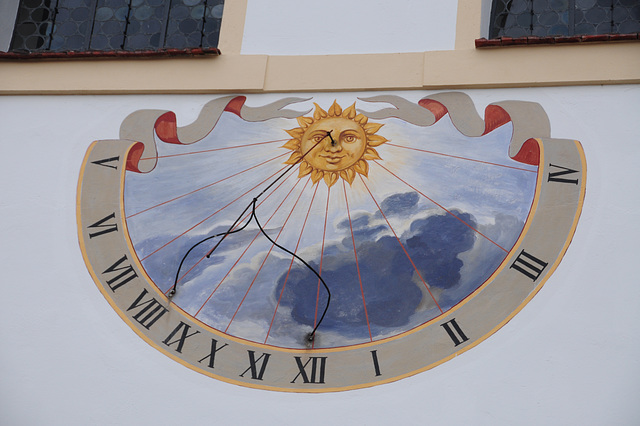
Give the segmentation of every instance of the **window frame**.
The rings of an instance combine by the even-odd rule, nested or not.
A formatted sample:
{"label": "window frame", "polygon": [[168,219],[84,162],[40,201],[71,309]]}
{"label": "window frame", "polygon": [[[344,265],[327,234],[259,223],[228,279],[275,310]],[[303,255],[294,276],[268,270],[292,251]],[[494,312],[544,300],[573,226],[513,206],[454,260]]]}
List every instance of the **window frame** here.
{"label": "window frame", "polygon": [[[94,56],[150,56],[220,54],[218,47],[221,28],[221,18],[212,16],[213,9],[221,4],[224,9],[224,0],[219,0],[212,4],[207,4],[207,0],[203,4],[191,5],[176,3],[169,1],[155,6],[146,4],[134,5],[131,1],[119,8],[115,5],[104,3],[100,6],[101,0],[87,0],[82,8],[70,8],[61,0],[55,0],[49,5],[42,4],[42,8],[49,10],[49,14],[41,23],[49,26],[48,33],[37,35],[38,27],[33,32],[36,36],[42,39],[43,45],[34,45],[27,32],[22,35],[17,34],[21,25],[29,26],[29,20],[19,22],[23,0],[9,0],[14,11],[6,14],[4,30],[1,35],[9,39],[9,46],[2,51],[7,53],[4,58],[81,57]],[[66,24],[77,25],[74,43],[69,44],[73,39],[66,34],[56,32]],[[118,23],[118,29],[110,29],[111,33],[105,33],[99,24],[106,23]],[[96,13],[103,9],[113,14],[106,19],[97,19]],[[60,11],[68,11],[72,12],[63,20],[57,21]],[[186,16],[172,17],[173,13],[180,10],[192,13]],[[85,18],[72,16],[75,11],[84,11],[89,15]],[[146,8],[150,16],[142,17],[137,13]],[[195,23],[195,28],[186,29],[183,23]],[[126,17],[116,15],[126,6]],[[149,24],[156,24],[156,28],[150,29]],[[132,33],[128,33],[129,28],[136,28]],[[208,35],[205,29],[205,25],[210,31]],[[199,43],[193,41],[199,36]],[[202,13],[201,17],[193,16],[197,14]]]}
{"label": "window frame", "polygon": [[[490,4],[489,21],[487,27],[487,38],[493,40],[505,38],[520,39],[527,37],[537,37],[542,39],[550,37],[557,38],[571,38],[589,36],[626,35],[636,34],[639,32],[618,32],[614,31],[614,20],[613,16],[615,7],[622,7],[627,9],[627,6],[617,4],[620,0],[611,0],[611,17],[610,21],[601,20],[600,23],[594,22],[587,23],[596,27],[609,22],[611,31],[603,32],[594,31],[593,33],[581,31],[576,31],[577,27],[580,23],[576,23],[576,16],[578,13],[578,7],[575,0],[567,0],[567,12],[566,23],[562,23],[559,19],[557,26],[566,28],[566,34],[555,34],[551,33],[543,34],[533,34],[536,30],[534,27],[534,16],[536,20],[545,13],[534,11],[534,0],[491,0]],[[522,24],[513,25],[508,28],[521,29],[527,34],[522,35],[506,34],[505,25],[501,26],[496,25],[496,21],[500,15],[505,14],[504,19],[505,23],[509,17],[510,11],[507,7],[513,5],[513,1],[521,1],[526,4],[526,8],[524,12],[516,14],[522,16],[527,11],[529,11],[531,18],[528,29]],[[596,3],[589,8],[584,10],[584,15],[592,10],[604,8]],[[542,28],[546,25],[540,24],[539,27]],[[607,41],[606,37],[599,41]],[[505,10],[498,10],[500,6]],[[562,12],[557,11],[559,16]],[[505,32],[500,36],[501,31]]]}
{"label": "window frame", "polygon": [[[121,58],[69,59],[4,60],[0,53],[0,95],[73,95],[170,94],[272,93],[316,91],[365,90],[437,90],[573,85],[640,84],[640,43],[611,43],[565,44],[561,46],[539,46],[534,49],[476,49],[476,41],[486,29],[479,17],[486,13],[481,0],[458,0],[455,49],[446,51],[406,52],[383,54],[276,56],[242,54],[242,41],[248,0],[235,0],[225,3],[219,46],[222,56],[199,56],[192,59],[171,57],[163,59],[125,57]],[[622,64],[611,68],[611,63]]]}

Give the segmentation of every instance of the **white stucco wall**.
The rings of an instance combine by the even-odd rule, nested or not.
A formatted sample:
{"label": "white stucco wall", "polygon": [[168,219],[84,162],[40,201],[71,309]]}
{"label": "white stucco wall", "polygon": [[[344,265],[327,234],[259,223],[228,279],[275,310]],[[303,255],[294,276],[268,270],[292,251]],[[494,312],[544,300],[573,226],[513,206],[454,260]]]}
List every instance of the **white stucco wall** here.
{"label": "white stucco wall", "polygon": [[342,0],[309,1],[289,0],[248,0],[247,14],[242,47],[242,54],[293,55],[305,55],[416,52],[453,49],[455,40],[457,1],[425,0],[346,1]]}
{"label": "white stucco wall", "polygon": [[180,126],[192,121],[210,96],[0,97],[0,123],[3,128],[0,212],[2,275],[0,322],[0,425],[250,424],[436,424],[459,425],[632,425],[640,423],[639,384],[640,287],[637,273],[640,207],[638,157],[640,86],[467,90],[481,113],[490,102],[509,99],[539,102],[550,116],[552,137],[580,139],[587,156],[587,196],[578,229],[562,263],[538,294],[515,318],[479,346],[436,368],[398,382],[367,389],[330,394],[293,394],[253,390],[219,382],[180,366],[139,339],[108,305],[85,269],[77,240],[75,208],[78,173],[86,148],[95,139],[117,138],[120,121],[133,110],[144,108],[176,110]]}

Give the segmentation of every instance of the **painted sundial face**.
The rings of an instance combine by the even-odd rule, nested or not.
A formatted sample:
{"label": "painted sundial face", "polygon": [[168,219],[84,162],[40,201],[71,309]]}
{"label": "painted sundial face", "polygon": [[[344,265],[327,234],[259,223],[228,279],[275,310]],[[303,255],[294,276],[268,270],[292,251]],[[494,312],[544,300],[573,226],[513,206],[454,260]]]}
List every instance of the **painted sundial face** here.
{"label": "painted sundial face", "polygon": [[357,173],[366,177],[369,169],[367,160],[380,159],[375,147],[380,145],[387,141],[384,137],[374,134],[380,129],[381,125],[368,122],[368,118],[362,114],[356,114],[355,104],[343,111],[338,103],[334,102],[327,112],[317,105],[313,117],[298,117],[300,127],[287,131],[293,138],[283,146],[294,151],[288,160],[287,164],[299,164],[299,178],[310,174],[313,184],[323,178],[327,185],[332,186],[341,178],[352,185]]}
{"label": "painted sundial face", "polygon": [[[332,118],[313,124],[305,133],[302,140],[301,147],[302,152],[309,152],[307,162],[314,168],[325,171],[339,171],[351,167],[362,158],[366,147],[366,136],[360,126],[356,123],[343,118]],[[326,136],[330,134],[335,134],[335,140]]]}
{"label": "painted sundial face", "polygon": [[[408,114],[405,101],[390,97],[385,101],[398,104],[404,113],[375,114],[375,120],[351,106],[343,110],[338,101],[286,116],[277,108],[239,108],[234,98],[221,98],[219,112],[190,130],[199,135],[185,145],[173,128],[170,115],[150,115],[160,141],[145,142],[145,151],[136,135],[141,119],[122,124],[133,140],[99,143],[90,149],[83,171],[79,209],[82,250],[99,287],[126,321],[151,344],[191,368],[223,380],[254,387],[312,392],[356,388],[394,380],[431,367],[484,340],[521,308],[540,287],[565,250],[576,223],[584,191],[584,161],[579,145],[570,140],[548,146],[531,138],[512,153],[518,123],[492,118],[498,126],[478,135],[462,135],[448,115],[439,114],[443,105],[455,111],[459,100],[433,108],[432,100],[414,105]],[[555,237],[542,241],[536,235],[552,223]],[[543,210],[539,206],[556,203],[562,207]],[[562,218],[543,218],[552,210]],[[500,110],[491,110],[499,118],[509,117]],[[95,203],[95,193],[100,193],[103,201]]]}

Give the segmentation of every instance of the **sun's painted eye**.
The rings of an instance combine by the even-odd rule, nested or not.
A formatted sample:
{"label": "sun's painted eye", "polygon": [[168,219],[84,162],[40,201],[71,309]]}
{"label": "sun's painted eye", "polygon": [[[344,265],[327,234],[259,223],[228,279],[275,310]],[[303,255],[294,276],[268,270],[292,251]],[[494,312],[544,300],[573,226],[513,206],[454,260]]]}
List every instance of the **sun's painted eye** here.
{"label": "sun's painted eye", "polygon": [[327,135],[323,135],[319,134],[312,137],[313,142],[318,143],[322,141],[326,136]]}
{"label": "sun's painted eye", "polygon": [[343,137],[343,141],[347,143],[351,143],[355,142],[358,138],[356,135],[352,134],[348,134]]}

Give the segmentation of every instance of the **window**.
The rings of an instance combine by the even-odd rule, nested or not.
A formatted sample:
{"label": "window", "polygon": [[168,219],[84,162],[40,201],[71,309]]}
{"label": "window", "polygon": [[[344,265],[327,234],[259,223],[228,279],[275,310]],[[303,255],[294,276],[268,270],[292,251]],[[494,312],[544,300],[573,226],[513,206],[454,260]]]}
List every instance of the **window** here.
{"label": "window", "polygon": [[491,13],[489,35],[493,39],[505,36],[513,38],[531,36],[542,37],[611,34],[628,34],[640,32],[640,0],[494,0]]}
{"label": "window", "polygon": [[20,0],[10,48],[11,52],[58,52],[81,51],[124,51],[205,48],[216,48],[218,43],[224,0]]}

